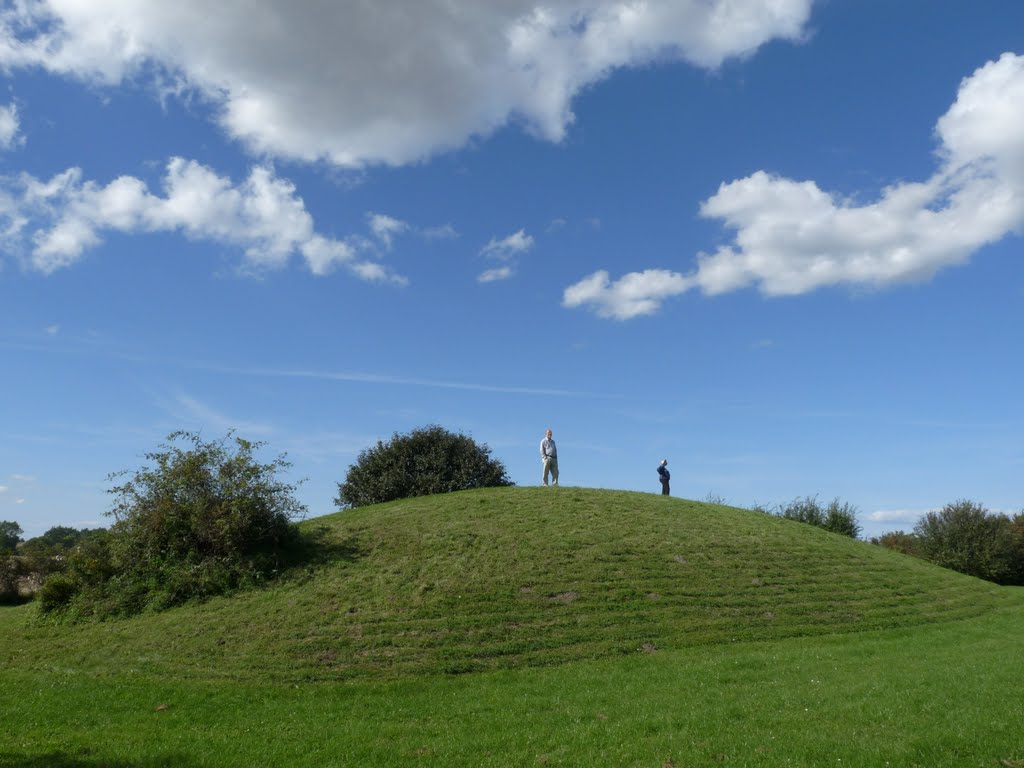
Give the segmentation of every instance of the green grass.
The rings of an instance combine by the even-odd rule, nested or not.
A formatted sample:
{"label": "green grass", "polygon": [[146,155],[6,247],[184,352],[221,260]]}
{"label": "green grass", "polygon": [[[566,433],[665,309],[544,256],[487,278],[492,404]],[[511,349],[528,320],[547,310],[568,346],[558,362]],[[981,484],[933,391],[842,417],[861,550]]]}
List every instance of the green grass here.
{"label": "green grass", "polygon": [[576,489],[511,488],[410,500],[310,520],[305,526],[317,535],[319,564],[266,589],[126,621],[71,625],[38,621],[33,605],[0,611],[0,768],[170,766],[346,766],[705,765],[1024,766],[1024,663],[1024,590],[1000,588],[867,544],[759,513],[644,494]]}

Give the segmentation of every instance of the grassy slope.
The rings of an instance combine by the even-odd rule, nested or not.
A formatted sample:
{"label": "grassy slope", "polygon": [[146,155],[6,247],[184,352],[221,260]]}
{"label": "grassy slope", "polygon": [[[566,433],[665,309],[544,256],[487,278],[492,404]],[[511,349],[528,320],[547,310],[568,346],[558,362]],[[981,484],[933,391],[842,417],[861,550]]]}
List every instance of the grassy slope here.
{"label": "grassy slope", "polygon": [[316,519],[305,524],[320,536],[322,563],[264,590],[127,621],[67,626],[35,623],[33,607],[4,610],[0,630],[0,668],[117,674],[138,673],[172,679],[280,682],[395,677],[408,673],[458,672],[541,665],[712,644],[915,626],[978,616],[1004,603],[1008,594],[991,585],[873,546],[758,513],[646,494],[566,488],[513,488],[484,490],[397,502]]}

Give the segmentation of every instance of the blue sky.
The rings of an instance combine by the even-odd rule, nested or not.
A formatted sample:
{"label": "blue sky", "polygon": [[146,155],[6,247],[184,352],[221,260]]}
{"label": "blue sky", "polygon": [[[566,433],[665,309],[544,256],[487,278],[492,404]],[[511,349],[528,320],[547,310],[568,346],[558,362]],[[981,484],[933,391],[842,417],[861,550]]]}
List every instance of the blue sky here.
{"label": "blue sky", "polygon": [[677,0],[673,2],[403,0],[337,5],[257,0],[244,4],[43,0],[2,4],[0,15],[0,432],[0,519],[17,520],[31,537],[54,525],[105,526],[110,472],[135,469],[175,429],[266,441],[266,457],[287,453],[311,516],[332,512],[337,485],[362,448],[419,426],[436,423],[488,444],[518,485],[540,482],[539,439],[553,428],[564,484],[659,492],[655,466],[667,456],[676,496],[768,505],[811,494],[856,505],[866,535],[912,526],[922,513],[964,497],[1008,513],[1024,508],[1024,408],[1020,390],[1024,317],[1024,3],[859,0]]}

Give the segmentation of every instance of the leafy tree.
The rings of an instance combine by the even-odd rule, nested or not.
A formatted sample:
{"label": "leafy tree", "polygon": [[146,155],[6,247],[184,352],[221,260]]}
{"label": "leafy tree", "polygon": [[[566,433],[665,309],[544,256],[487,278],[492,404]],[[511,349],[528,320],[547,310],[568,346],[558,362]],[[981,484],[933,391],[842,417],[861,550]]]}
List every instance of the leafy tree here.
{"label": "leafy tree", "polygon": [[1016,585],[1024,585],[1024,509],[1010,519],[1011,556],[1013,564],[1012,574],[1009,583]]}
{"label": "leafy tree", "polygon": [[205,441],[195,433],[176,432],[167,437],[168,442],[145,457],[155,465],[113,475],[111,479],[131,475],[109,492],[116,498],[110,513],[116,521],[107,534],[81,540],[68,557],[68,570],[44,584],[41,605],[56,608],[72,605],[81,614],[129,614],[148,608],[162,608],[221,593],[264,580],[275,572],[298,533],[291,520],[306,511],[294,496],[295,486],[282,482],[277,475],[291,466],[282,456],[267,464],[258,463],[253,453],[263,445],[229,435],[219,441]]}
{"label": "leafy tree", "polygon": [[1015,583],[1019,577],[1020,563],[1019,537],[1015,533],[1015,523],[1003,514],[992,514],[983,506],[970,500],[960,500],[945,506],[937,512],[929,512],[918,521],[914,530],[925,558],[939,565],[973,576],[1002,584]]}
{"label": "leafy tree", "polygon": [[40,536],[29,539],[22,544],[19,551],[25,559],[26,569],[31,574],[41,577],[63,570],[67,565],[69,553],[85,538],[96,535],[101,529],[77,529],[65,526],[54,526]]}
{"label": "leafy tree", "polygon": [[361,452],[356,463],[349,468],[344,483],[339,484],[339,495],[334,501],[340,509],[357,507],[399,499],[476,488],[513,485],[502,462],[491,457],[488,446],[478,444],[466,435],[451,432],[435,425],[415,429],[407,435],[396,434],[386,443],[379,440],[376,446]]}
{"label": "leafy tree", "polygon": [[19,524],[13,521],[0,521],[0,553],[7,552],[13,552],[20,541],[23,530]]}
{"label": "leafy tree", "polygon": [[83,537],[90,533],[89,529],[77,529],[66,526],[56,526],[49,529],[41,535],[25,541],[22,548],[22,552],[31,551],[50,554],[58,554],[68,551]]}

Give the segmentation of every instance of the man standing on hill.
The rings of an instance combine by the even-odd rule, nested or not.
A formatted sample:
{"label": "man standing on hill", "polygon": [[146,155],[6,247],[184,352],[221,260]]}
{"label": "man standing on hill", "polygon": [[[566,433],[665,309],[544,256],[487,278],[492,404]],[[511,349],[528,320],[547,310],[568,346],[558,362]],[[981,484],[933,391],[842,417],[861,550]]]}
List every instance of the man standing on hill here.
{"label": "man standing on hill", "polygon": [[558,471],[557,450],[555,442],[552,437],[552,430],[547,428],[545,437],[540,444],[540,453],[543,464],[543,472],[542,477],[543,485],[547,486],[549,473],[551,474],[552,485],[558,486]]}
{"label": "man standing on hill", "polygon": [[657,470],[662,487],[662,495],[670,495],[670,473],[667,467],[667,459],[663,459]]}

